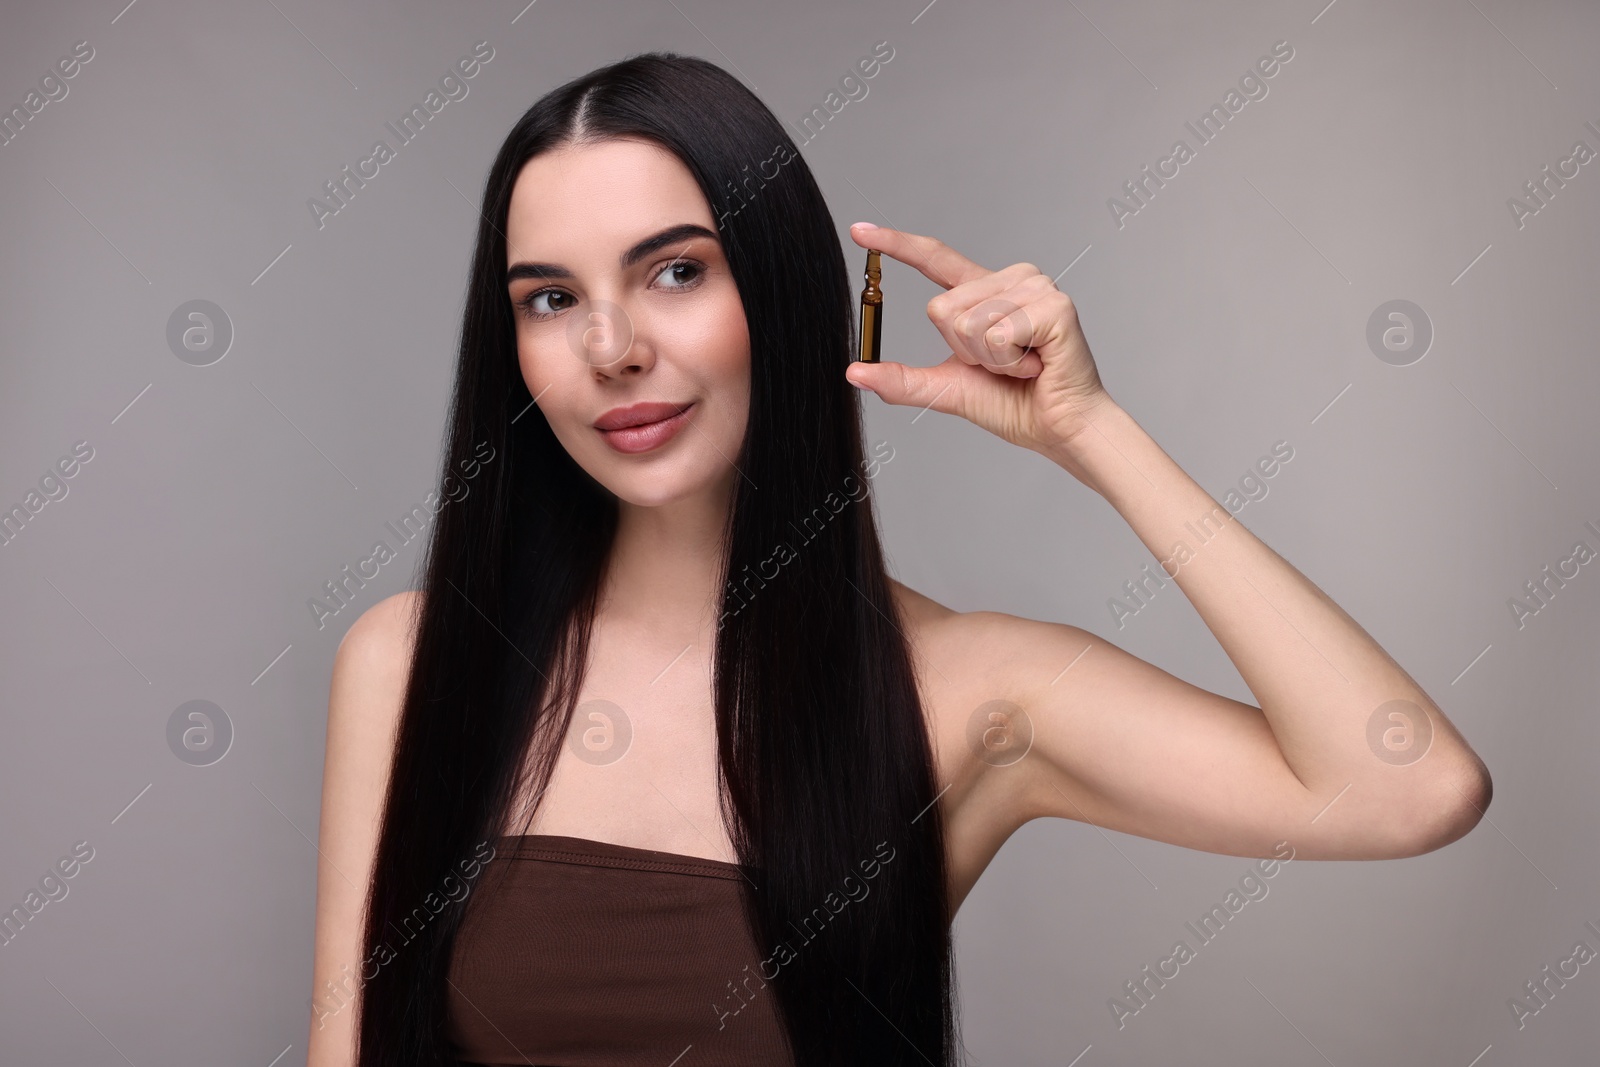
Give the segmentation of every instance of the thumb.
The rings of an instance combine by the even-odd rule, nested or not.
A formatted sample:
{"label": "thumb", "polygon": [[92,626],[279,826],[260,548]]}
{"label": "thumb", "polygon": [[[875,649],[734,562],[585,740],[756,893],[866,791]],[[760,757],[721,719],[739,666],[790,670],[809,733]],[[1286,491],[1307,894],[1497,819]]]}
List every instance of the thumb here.
{"label": "thumb", "polygon": [[971,367],[952,354],[944,363],[931,367],[917,367],[895,362],[867,363],[856,361],[846,368],[846,378],[854,385],[877,394],[886,403],[928,408],[949,414],[960,414],[959,407],[963,392],[964,371],[976,371],[979,376],[989,373],[979,368]]}

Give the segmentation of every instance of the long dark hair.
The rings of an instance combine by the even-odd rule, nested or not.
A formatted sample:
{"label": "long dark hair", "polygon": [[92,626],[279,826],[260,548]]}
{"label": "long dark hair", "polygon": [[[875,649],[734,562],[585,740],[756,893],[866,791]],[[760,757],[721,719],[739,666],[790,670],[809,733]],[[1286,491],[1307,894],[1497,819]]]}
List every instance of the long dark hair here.
{"label": "long dark hair", "polygon": [[[694,57],[651,51],[562,84],[536,102],[511,129],[487,177],[464,315],[442,478],[474,472],[470,492],[439,510],[424,558],[414,650],[366,912],[364,946],[388,940],[480,843],[495,839],[515,798],[540,795],[549,779],[576,705],[604,566],[617,525],[617,500],[574,462],[536,409],[520,372],[506,280],[506,222],[514,180],[529,158],[566,143],[636,137],[666,147],[691,171],[711,208],[746,315],[751,350],[750,409],[725,531],[713,681],[722,813],[740,862],[756,869],[745,912],[763,947],[791,946],[772,982],[797,1064],[953,1064],[957,1048],[946,862],[931,746],[902,619],[892,594],[869,496],[858,393],[843,377],[856,340],[849,273],[824,197],[784,128],[755,95],[717,65]],[[444,979],[463,908],[447,908],[363,983],[358,1011],[360,1067],[449,1064]],[[874,870],[870,894],[839,909],[843,884]]]}

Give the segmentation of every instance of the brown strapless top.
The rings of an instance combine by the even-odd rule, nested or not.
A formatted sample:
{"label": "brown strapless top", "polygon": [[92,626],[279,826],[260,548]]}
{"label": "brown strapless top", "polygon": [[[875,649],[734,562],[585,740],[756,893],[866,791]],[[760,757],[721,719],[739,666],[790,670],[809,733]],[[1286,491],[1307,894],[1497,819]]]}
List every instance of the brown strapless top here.
{"label": "brown strapless top", "polygon": [[449,960],[448,1035],[456,1057],[465,1063],[581,1067],[710,1067],[793,1064],[773,989],[761,975],[762,962],[772,954],[760,951],[741,904],[741,883],[749,871],[733,863],[559,835],[499,836],[490,868],[504,862],[487,891],[473,889]]}

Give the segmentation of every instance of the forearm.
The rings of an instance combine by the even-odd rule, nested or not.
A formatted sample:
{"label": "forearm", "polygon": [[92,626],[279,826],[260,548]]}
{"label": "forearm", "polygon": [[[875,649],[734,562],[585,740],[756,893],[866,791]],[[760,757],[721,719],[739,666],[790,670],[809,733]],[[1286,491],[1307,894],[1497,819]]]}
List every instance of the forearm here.
{"label": "forearm", "polygon": [[[1360,807],[1389,799],[1415,805],[1424,794],[1436,805],[1441,793],[1460,788],[1470,794],[1477,786],[1481,763],[1422,689],[1357,623],[1313,583],[1248,530],[1200,486],[1120,407],[1108,400],[1094,412],[1092,424],[1048,456],[1102,495],[1125,519],[1194,606],[1239,671],[1266,716],[1288,766],[1313,795],[1331,800],[1347,788],[1361,793]],[[1381,705],[1401,699],[1425,710],[1433,732],[1424,758],[1378,753],[1369,740],[1369,726]]]}

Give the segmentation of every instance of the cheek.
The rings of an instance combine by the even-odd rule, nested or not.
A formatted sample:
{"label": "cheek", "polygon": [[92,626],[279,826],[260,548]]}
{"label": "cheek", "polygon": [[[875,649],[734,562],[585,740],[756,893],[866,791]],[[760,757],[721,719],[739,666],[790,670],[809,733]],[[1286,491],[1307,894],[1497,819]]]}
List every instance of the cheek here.
{"label": "cheek", "polygon": [[518,362],[524,380],[532,394],[537,395],[545,386],[550,384],[560,369],[557,362],[559,352],[556,345],[557,337],[547,332],[519,330],[517,341]]}
{"label": "cheek", "polygon": [[718,343],[714,348],[708,349],[709,363],[708,370],[715,383],[715,388],[726,396],[730,438],[733,442],[742,437],[748,414],[751,380],[751,356],[748,335],[742,313],[736,308],[732,321],[725,322],[718,336]]}
{"label": "cheek", "polygon": [[539,398],[540,406],[553,413],[550,401],[564,394],[571,394],[577,384],[588,376],[589,366],[569,348],[566,331],[554,328],[520,330],[517,340],[517,357],[520,373],[531,396]]}
{"label": "cheek", "polygon": [[748,330],[742,307],[736,299],[719,310],[715,324],[715,342],[707,346],[713,374],[725,385],[748,393],[750,373],[750,350]]}
{"label": "cheek", "polygon": [[517,356],[520,373],[537,409],[542,413],[559,439],[570,448],[574,444],[572,424],[583,421],[580,415],[568,411],[562,399],[574,395],[573,378],[581,372],[579,362],[569,354],[561,343],[559,334],[543,335],[521,334],[517,342]]}

